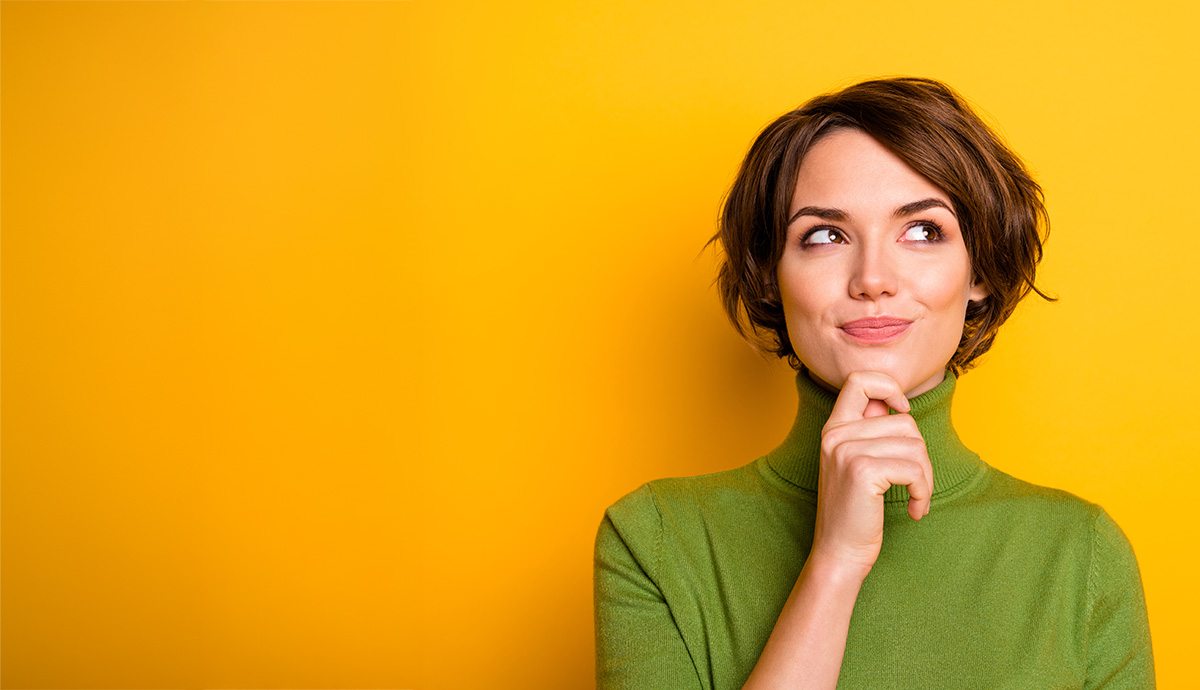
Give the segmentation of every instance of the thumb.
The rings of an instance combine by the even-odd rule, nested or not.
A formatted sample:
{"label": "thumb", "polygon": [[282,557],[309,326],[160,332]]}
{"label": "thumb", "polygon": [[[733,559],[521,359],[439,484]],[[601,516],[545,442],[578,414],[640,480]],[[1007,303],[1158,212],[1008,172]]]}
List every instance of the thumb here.
{"label": "thumb", "polygon": [[863,419],[868,418],[886,416],[890,414],[890,408],[887,403],[879,400],[870,400],[867,404],[866,408],[863,414]]}

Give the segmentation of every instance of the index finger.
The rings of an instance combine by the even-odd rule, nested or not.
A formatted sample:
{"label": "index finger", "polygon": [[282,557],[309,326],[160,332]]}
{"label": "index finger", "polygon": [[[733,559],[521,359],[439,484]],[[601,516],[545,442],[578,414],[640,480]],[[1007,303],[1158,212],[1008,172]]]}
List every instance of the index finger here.
{"label": "index finger", "polygon": [[856,421],[866,418],[871,401],[883,401],[898,412],[909,412],[910,406],[898,382],[889,375],[875,371],[856,371],[849,374],[836,401],[828,422],[833,423]]}

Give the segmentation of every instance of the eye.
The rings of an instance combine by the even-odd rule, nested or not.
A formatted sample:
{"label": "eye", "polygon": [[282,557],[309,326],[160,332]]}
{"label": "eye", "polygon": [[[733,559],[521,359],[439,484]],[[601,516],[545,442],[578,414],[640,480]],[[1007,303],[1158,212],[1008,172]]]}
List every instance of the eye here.
{"label": "eye", "polygon": [[824,244],[845,243],[845,237],[837,228],[827,227],[818,227],[808,232],[803,239],[803,244]]}
{"label": "eye", "polygon": [[906,230],[905,239],[910,241],[927,242],[935,242],[943,239],[943,234],[940,226],[932,222],[922,221],[912,226]]}

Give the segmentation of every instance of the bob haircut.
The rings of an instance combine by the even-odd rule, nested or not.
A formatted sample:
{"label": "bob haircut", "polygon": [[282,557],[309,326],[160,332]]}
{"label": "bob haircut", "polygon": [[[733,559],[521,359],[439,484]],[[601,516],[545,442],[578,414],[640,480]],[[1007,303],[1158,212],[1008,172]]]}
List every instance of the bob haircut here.
{"label": "bob haircut", "polygon": [[1033,285],[1049,228],[1042,190],[1020,159],[950,86],[929,78],[901,77],[864,81],[832,93],[820,95],[767,125],[754,141],[724,201],[717,232],[707,244],[719,241],[725,253],[716,281],[724,309],[739,334],[750,340],[741,318],[743,313],[753,334],[772,353],[799,370],[801,363],[789,339],[775,273],[786,243],[788,215],[801,162],[814,143],[835,130],[852,127],[871,136],[950,196],[972,265],[973,276],[989,290],[988,298],[968,303],[962,340],[948,365],[957,377],[973,366],[973,362],[990,348],[999,329],[1031,289],[1049,301],[1057,301]]}

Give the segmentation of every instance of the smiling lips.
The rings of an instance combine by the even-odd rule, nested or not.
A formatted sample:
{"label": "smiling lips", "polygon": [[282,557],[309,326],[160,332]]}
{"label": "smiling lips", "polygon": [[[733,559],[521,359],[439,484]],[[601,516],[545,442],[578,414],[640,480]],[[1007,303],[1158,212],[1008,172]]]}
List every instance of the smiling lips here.
{"label": "smiling lips", "polygon": [[887,342],[898,337],[908,329],[912,322],[904,319],[884,316],[880,317],[859,319],[842,325],[841,329],[852,338],[860,342],[873,343]]}

